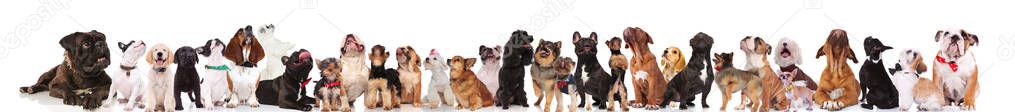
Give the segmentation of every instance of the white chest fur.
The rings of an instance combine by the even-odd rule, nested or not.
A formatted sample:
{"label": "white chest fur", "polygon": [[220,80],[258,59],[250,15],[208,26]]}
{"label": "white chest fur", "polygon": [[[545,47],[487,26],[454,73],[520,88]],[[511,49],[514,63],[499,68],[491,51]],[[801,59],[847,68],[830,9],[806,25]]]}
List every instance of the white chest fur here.
{"label": "white chest fur", "polygon": [[934,69],[937,74],[937,78],[941,78],[941,84],[944,88],[946,92],[946,97],[953,98],[961,98],[964,96],[966,87],[968,83],[975,83],[973,82],[968,82],[969,79],[976,70],[977,66],[975,63],[974,55],[967,53],[967,55],[961,57],[954,60],[957,69],[953,71],[949,64],[947,63],[938,62],[937,60],[934,61],[935,67]]}

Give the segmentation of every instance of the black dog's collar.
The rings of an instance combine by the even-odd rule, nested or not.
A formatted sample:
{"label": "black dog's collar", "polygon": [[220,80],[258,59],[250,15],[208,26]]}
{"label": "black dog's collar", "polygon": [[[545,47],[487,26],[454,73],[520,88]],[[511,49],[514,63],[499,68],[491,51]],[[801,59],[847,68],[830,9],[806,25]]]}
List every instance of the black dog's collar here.
{"label": "black dog's collar", "polygon": [[132,66],[120,65],[120,67],[124,72],[126,76],[130,76],[131,75],[131,71],[137,68],[135,67],[137,66]]}
{"label": "black dog's collar", "polygon": [[611,54],[616,55],[621,54],[621,51],[619,50],[610,50],[611,52]]}
{"label": "black dog's collar", "polygon": [[155,71],[158,72],[165,72],[167,68],[165,67],[156,67],[152,69]]}

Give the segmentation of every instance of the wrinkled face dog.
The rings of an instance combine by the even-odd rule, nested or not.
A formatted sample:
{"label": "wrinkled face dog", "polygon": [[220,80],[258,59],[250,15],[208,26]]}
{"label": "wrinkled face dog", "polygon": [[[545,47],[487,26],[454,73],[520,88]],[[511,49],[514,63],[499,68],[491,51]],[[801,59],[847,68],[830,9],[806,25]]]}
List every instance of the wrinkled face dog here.
{"label": "wrinkled face dog", "polygon": [[962,109],[971,110],[975,108],[975,98],[978,93],[978,67],[972,53],[971,48],[979,44],[979,37],[962,29],[950,29],[948,30],[941,30],[936,33],[935,40],[941,47],[937,54],[933,65],[934,69],[934,79],[943,87],[946,98],[948,104],[952,104],[961,105]]}
{"label": "wrinkled face dog", "polygon": [[410,46],[404,46],[396,49],[396,59],[398,66],[399,78],[402,84],[405,88],[402,89],[402,94],[399,95],[403,104],[413,104],[413,106],[418,107],[421,105],[421,78],[421,71],[419,68],[421,65],[421,61],[415,50]]}
{"label": "wrinkled face dog", "polygon": [[488,47],[484,45],[485,46],[480,46],[479,51],[480,51],[481,61],[483,61],[483,63],[492,63],[499,62],[499,61],[501,58],[502,46],[498,45],[493,47]]}
{"label": "wrinkled face dog", "polygon": [[341,51],[343,55],[350,55],[357,56],[362,55],[362,54],[364,50],[364,45],[361,43],[359,38],[352,34],[348,34],[344,39],[344,41]]}
{"label": "wrinkled face dog", "polygon": [[686,65],[685,59],[684,56],[681,51],[678,47],[669,47],[665,49],[664,50],[662,54],[663,59],[661,64],[664,68],[663,73],[666,77],[666,79],[672,79],[677,73],[678,72],[682,71]]}
{"label": "wrinkled face dog", "polygon": [[280,61],[285,67],[284,73],[280,76],[269,80],[264,80],[259,82],[262,86],[258,86],[256,93],[256,97],[260,99],[258,102],[270,105],[276,105],[281,108],[308,111],[313,108],[312,104],[316,101],[305,94],[305,87],[309,80],[308,78],[311,70],[313,69],[313,61],[311,53],[305,49],[301,49],[294,52],[290,55],[281,57]]}
{"label": "wrinkled face dog", "polygon": [[[62,98],[65,105],[79,105],[86,109],[92,110],[101,106],[101,102],[108,94],[111,80],[104,70],[110,64],[109,57],[109,49],[106,45],[105,34],[93,30],[89,32],[79,32],[73,33],[62,38],[59,43],[64,49],[64,56],[63,63],[42,75],[36,84],[26,87],[20,87],[19,92],[31,94],[44,91],[53,90],[48,95],[58,98]],[[71,80],[84,80],[82,81],[72,82]],[[72,93],[72,91],[80,91],[77,93]],[[77,86],[65,86],[67,85],[79,85]]]}
{"label": "wrinkled face dog", "polygon": [[502,45],[497,45],[493,47],[489,47],[482,44],[479,48],[479,52],[480,60],[482,61],[483,65],[478,72],[477,76],[486,86],[489,92],[494,93],[499,89],[499,75],[501,67],[502,66],[500,62],[502,58]]}
{"label": "wrinkled face dog", "polygon": [[850,47],[847,35],[845,31],[840,29],[836,29],[831,31],[825,43],[818,50],[816,58],[820,58],[822,56],[827,56],[827,66],[823,71],[814,98],[815,103],[819,105],[822,109],[833,110],[838,110],[858,103],[859,92],[859,83],[854,77],[854,75],[851,69],[847,64],[847,59],[853,61],[853,63],[858,63],[856,59],[853,51]]}
{"label": "wrinkled face dog", "polygon": [[748,36],[741,40],[741,50],[744,51],[747,58],[748,65],[744,69],[752,69],[761,67],[767,64],[767,55],[771,54],[771,49],[772,49],[770,45],[764,42],[764,40],[759,37]]}
{"label": "wrinkled face dog", "polygon": [[665,89],[666,82],[662,73],[659,69],[658,64],[653,54],[649,51],[648,44],[653,44],[652,38],[643,29],[636,27],[629,27],[624,30],[623,37],[624,41],[626,42],[625,47],[631,49],[633,55],[630,61],[630,71],[634,77],[633,83],[634,87],[635,99],[632,103],[633,108],[639,108],[646,106],[651,107],[648,109],[656,109],[663,102],[661,98]]}

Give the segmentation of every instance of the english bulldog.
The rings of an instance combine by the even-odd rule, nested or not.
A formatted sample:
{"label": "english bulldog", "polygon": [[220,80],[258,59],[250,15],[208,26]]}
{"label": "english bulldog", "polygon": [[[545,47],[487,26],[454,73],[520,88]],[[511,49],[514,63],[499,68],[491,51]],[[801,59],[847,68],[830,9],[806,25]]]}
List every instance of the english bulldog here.
{"label": "english bulldog", "polygon": [[957,105],[966,110],[971,110],[975,109],[975,98],[978,94],[979,90],[978,85],[978,68],[972,48],[980,43],[977,36],[962,29],[949,29],[947,30],[940,30],[936,33],[935,40],[941,48],[936,54],[933,66],[934,72],[933,78],[944,90],[944,94],[948,105]]}
{"label": "english bulldog", "polygon": [[366,63],[366,58],[363,44],[360,39],[356,36],[352,34],[348,34],[343,39],[341,50],[341,55],[339,59],[340,66],[344,67],[343,68],[341,73],[342,75],[341,81],[343,82],[342,88],[344,88],[346,92],[345,98],[348,99],[350,105],[352,105],[356,98],[360,97],[367,90],[368,84],[367,82],[369,73],[369,69]]}
{"label": "english bulldog", "polygon": [[[492,93],[496,93],[497,89],[499,89],[499,72],[501,68],[501,62],[500,64],[502,48],[499,44],[493,47],[489,47],[484,45],[479,47],[480,62],[482,60],[483,65],[477,73],[477,77],[486,85],[489,92]],[[495,94],[493,98],[497,98]]]}

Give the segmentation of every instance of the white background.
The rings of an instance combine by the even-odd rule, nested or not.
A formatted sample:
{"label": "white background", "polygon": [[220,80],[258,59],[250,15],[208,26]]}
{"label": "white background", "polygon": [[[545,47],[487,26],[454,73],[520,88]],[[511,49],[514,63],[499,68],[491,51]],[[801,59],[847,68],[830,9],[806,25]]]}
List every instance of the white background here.
{"label": "white background", "polygon": [[[114,66],[118,64],[121,53],[114,47],[118,41],[143,40],[150,44],[165,43],[173,47],[203,45],[206,40],[213,38],[228,40],[237,28],[249,25],[276,24],[276,37],[297,44],[295,49],[304,48],[310,50],[316,59],[339,56],[340,39],[350,32],[361,37],[367,46],[381,44],[390,47],[410,45],[416,48],[419,54],[428,54],[428,49],[437,49],[445,56],[462,55],[468,57],[478,57],[478,45],[500,45],[505,43],[510,33],[518,29],[526,30],[536,38],[564,42],[563,56],[574,57],[571,33],[578,30],[585,36],[594,31],[600,35],[600,43],[610,37],[619,36],[625,27],[641,27],[654,37],[655,44],[651,45],[653,53],[660,55],[663,48],[670,46],[680,47],[688,58],[691,51],[687,41],[697,32],[705,32],[717,40],[711,52],[735,52],[734,64],[739,68],[744,64],[738,41],[745,36],[760,36],[771,44],[785,36],[797,41],[802,49],[804,62],[803,70],[816,80],[824,66],[825,58],[811,58],[832,29],[841,28],[848,32],[851,45],[860,60],[866,59],[862,46],[862,37],[873,36],[896,48],[883,54],[887,65],[894,64],[899,50],[906,48],[916,48],[924,53],[925,63],[931,63],[937,45],[932,39],[937,30],[949,28],[962,28],[979,36],[981,44],[973,48],[979,65],[981,90],[978,99],[978,110],[995,111],[1003,109],[1005,101],[1010,101],[1008,85],[1012,54],[1015,53],[1015,34],[1011,33],[1015,18],[1009,12],[1015,9],[1009,1],[920,1],[914,0],[892,1],[865,0],[839,1],[834,0],[716,1],[588,1],[566,0],[492,1],[375,1],[359,2],[316,0],[290,0],[286,1],[242,0],[209,1],[205,0],[153,1],[77,1],[55,0],[8,0],[0,4],[0,69],[4,73],[0,86],[10,91],[0,93],[1,105],[15,111],[81,111],[79,107],[64,106],[56,99],[44,94],[27,95],[15,92],[15,88],[33,84],[40,74],[62,62],[62,49],[56,42],[62,37],[73,32],[97,30],[106,34]],[[721,96],[715,87],[707,100],[712,107],[704,110],[719,110]],[[269,111],[280,110],[275,106],[263,106],[258,108],[241,107],[235,111],[261,110]],[[609,52],[600,44],[599,60],[605,65]],[[409,105],[403,105],[402,111],[443,111],[413,108]],[[542,111],[538,106],[523,109],[516,106],[511,111]],[[430,72],[425,70],[423,84],[429,82]],[[530,104],[536,98],[527,85]],[[356,102],[356,111],[365,111],[361,102]],[[484,108],[483,111],[500,111],[500,108]],[[858,71],[860,64],[852,64],[853,71]],[[729,104],[739,105],[738,97]],[[702,110],[698,105],[689,110]],[[119,109],[104,108],[105,112]],[[863,110],[856,106],[847,109]],[[316,68],[311,76],[318,76]],[[394,63],[388,63],[388,67],[395,67]],[[630,50],[622,50],[629,56]],[[525,83],[531,85],[527,76]]]}

